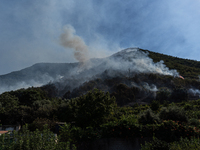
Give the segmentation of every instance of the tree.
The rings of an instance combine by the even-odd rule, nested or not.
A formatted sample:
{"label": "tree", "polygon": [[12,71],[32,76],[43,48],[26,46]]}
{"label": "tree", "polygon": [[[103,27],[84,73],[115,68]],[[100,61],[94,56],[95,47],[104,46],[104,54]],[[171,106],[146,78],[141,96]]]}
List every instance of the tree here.
{"label": "tree", "polygon": [[[105,93],[97,89],[93,89],[95,90],[89,92],[85,95],[69,101],[68,106],[67,112],[73,113],[75,120],[74,120],[78,126],[86,127],[89,126],[97,126],[102,123],[103,123],[111,116],[114,109],[117,105],[116,106],[116,101],[114,97],[110,97],[110,95],[107,91],[107,93]],[[67,116],[69,115],[67,114],[66,114]]]}
{"label": "tree", "polygon": [[186,89],[182,88],[175,88],[172,93],[171,95],[171,99],[175,101],[176,102],[184,101],[188,100],[188,93]]}
{"label": "tree", "polygon": [[0,95],[0,109],[1,111],[0,112],[4,110],[5,111],[7,111],[13,108],[13,107],[17,107],[19,103],[19,101],[17,97],[12,95],[7,92],[6,92]]}
{"label": "tree", "polygon": [[7,92],[6,92],[0,95],[0,117],[1,123],[15,123],[16,118],[11,117],[17,109],[19,103],[18,98],[12,95]]}
{"label": "tree", "polygon": [[157,93],[156,92],[157,96],[156,94],[156,99],[160,101],[161,103],[165,100],[168,100],[171,94],[170,90],[168,88],[164,87],[162,87],[162,89],[161,87]]}
{"label": "tree", "polygon": [[32,105],[34,101],[39,100],[48,99],[46,92],[39,88],[35,88],[33,87],[31,88],[25,89],[21,89],[14,91],[8,92],[12,95],[18,97],[20,105],[25,105],[32,106]]}

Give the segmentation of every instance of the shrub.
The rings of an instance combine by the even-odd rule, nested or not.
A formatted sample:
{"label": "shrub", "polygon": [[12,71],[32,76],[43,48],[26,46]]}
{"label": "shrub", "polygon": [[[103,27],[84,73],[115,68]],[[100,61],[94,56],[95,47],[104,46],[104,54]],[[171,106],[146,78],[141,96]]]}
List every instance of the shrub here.
{"label": "shrub", "polygon": [[195,111],[196,116],[199,120],[200,118],[200,111]]}
{"label": "shrub", "polygon": [[116,101],[114,97],[110,97],[110,95],[107,91],[107,93],[105,93],[97,89],[93,89],[95,90],[89,92],[85,95],[74,99],[72,99],[68,102],[68,106],[66,108],[66,119],[62,121],[69,121],[68,118],[75,119],[70,121],[75,121],[77,126],[84,127],[93,126],[98,126],[103,123],[106,122],[109,117],[113,117],[112,116],[117,105],[116,106]]}
{"label": "shrub", "polygon": [[196,105],[200,105],[200,99],[193,101],[193,104]]}
{"label": "shrub", "polygon": [[37,130],[33,132],[30,132],[27,128],[29,127],[25,126],[19,132],[15,132],[12,134],[8,134],[4,135],[4,134],[0,136],[0,149],[3,150],[13,149],[18,150],[22,150],[20,149],[27,150],[36,150],[34,149],[41,150],[50,150],[48,149],[54,150],[58,150],[56,149],[63,150],[71,150],[69,149],[75,150],[76,148],[75,146],[71,144],[71,146],[69,141],[63,142],[60,141],[60,137],[56,137],[50,130],[45,127],[46,128],[42,131]]}
{"label": "shrub", "polygon": [[198,138],[193,138],[189,140],[188,138],[181,138],[180,141],[177,141],[170,144],[170,150],[184,150],[182,149],[187,150],[199,150],[200,148],[200,143],[199,138],[197,139]]}
{"label": "shrub", "polygon": [[116,121],[111,121],[105,124],[101,125],[100,131],[99,129],[101,136],[102,134],[101,138],[105,138],[114,137],[114,138],[119,137],[123,138],[132,137],[139,137],[141,134],[141,128],[137,123],[137,119],[134,115],[127,117],[126,116],[122,116],[121,119],[120,119]]}
{"label": "shrub", "polygon": [[163,102],[163,106],[166,107],[170,106],[169,105],[169,101],[165,100]]}
{"label": "shrub", "polygon": [[199,136],[198,129],[191,126],[185,125],[178,121],[174,121],[170,120],[169,121],[165,120],[160,124],[158,125],[154,132],[156,137],[161,140],[168,142],[170,142],[179,141],[181,137],[186,137],[190,138],[193,137],[197,137]]}
{"label": "shrub", "polygon": [[155,111],[159,109],[160,105],[160,102],[156,100],[153,100],[150,107],[151,109],[151,110]]}
{"label": "shrub", "polygon": [[48,129],[52,129],[51,130],[55,128],[55,122],[50,120],[46,118],[38,118],[34,120],[33,123],[29,125],[29,130],[34,131],[37,129],[40,131],[44,130],[44,126],[45,128],[47,125]]}
{"label": "shrub", "polygon": [[145,145],[142,145],[141,150],[169,150],[169,144],[167,142],[159,140],[160,139],[154,138],[153,137],[153,141],[145,143]]}
{"label": "shrub", "polygon": [[73,126],[70,124],[65,124],[65,125],[61,127],[60,135],[59,135],[61,143],[62,142],[71,142],[75,143],[79,140],[80,140],[81,135],[83,136],[84,135],[83,130],[79,127]]}
{"label": "shrub", "polygon": [[172,93],[171,95],[171,99],[175,101],[176,102],[184,101],[188,100],[188,93],[186,89],[182,88],[175,88]]}
{"label": "shrub", "polygon": [[195,138],[190,139],[190,140],[187,138],[181,138],[180,141],[176,141],[172,143],[169,143],[169,144],[163,141],[159,140],[155,138],[152,142],[145,143],[145,145],[142,145],[141,150],[170,150],[168,149],[173,150],[199,150],[200,148],[199,142],[200,143],[199,139]]}
{"label": "shrub", "polygon": [[184,106],[184,110],[193,110],[194,108],[192,104],[185,104]]}
{"label": "shrub", "polygon": [[160,122],[160,121],[159,117],[155,114],[153,113],[151,109],[148,109],[146,110],[142,113],[140,115],[138,119],[139,123],[144,124],[142,125],[149,124],[155,124],[156,122]]}
{"label": "shrub", "polygon": [[196,127],[199,127],[200,123],[198,119],[193,118],[189,120],[189,124]]}
{"label": "shrub", "polygon": [[168,100],[169,96],[170,98],[171,93],[169,89],[164,87],[162,87],[162,89],[161,87],[157,93],[156,92],[157,96],[156,94],[156,99],[161,101]]}
{"label": "shrub", "polygon": [[188,117],[186,116],[186,112],[182,109],[180,107],[174,106],[170,106],[169,108],[163,107],[161,110],[159,114],[159,118],[163,120],[171,120],[184,122],[188,122]]}

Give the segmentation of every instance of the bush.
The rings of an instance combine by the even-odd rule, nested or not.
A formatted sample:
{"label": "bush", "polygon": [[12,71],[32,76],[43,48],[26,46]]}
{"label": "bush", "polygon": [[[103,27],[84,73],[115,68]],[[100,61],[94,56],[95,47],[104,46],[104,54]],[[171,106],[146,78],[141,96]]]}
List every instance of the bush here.
{"label": "bush", "polygon": [[61,127],[61,131],[59,137],[60,135],[60,141],[63,142],[71,142],[76,143],[79,139],[80,141],[80,137],[82,137],[84,135],[83,130],[79,127],[73,126],[70,124],[65,124],[65,125]]}
{"label": "bush", "polygon": [[199,133],[197,128],[183,124],[182,123],[178,121],[174,121],[170,120],[169,121],[165,120],[160,124],[156,126],[158,127],[154,129],[155,137],[156,137],[161,140],[168,142],[170,142],[179,141],[181,137],[186,138],[186,137],[188,138],[195,137],[199,137]]}
{"label": "bush", "polygon": [[26,150],[36,150],[34,149],[41,150],[58,150],[56,149],[63,150],[70,150],[70,146],[72,150],[75,150],[76,148],[75,146],[71,144],[71,146],[69,141],[63,142],[60,141],[60,137],[56,137],[50,130],[46,128],[42,131],[37,130],[33,132],[31,132],[28,130],[26,129],[29,127],[25,126],[19,132],[15,132],[12,134],[8,134],[0,136],[0,149],[3,150],[13,149],[17,150],[21,149]]}
{"label": "bush", "polygon": [[188,138],[181,138],[180,141],[177,141],[170,144],[170,150],[199,150],[200,148],[200,142],[199,138],[197,139],[198,138],[193,138],[189,140]]}
{"label": "bush", "polygon": [[169,105],[169,101],[165,100],[163,102],[163,106],[166,107],[170,106]]}
{"label": "bush", "polygon": [[200,99],[193,101],[193,104],[196,105],[200,105]]}
{"label": "bush", "polygon": [[191,104],[185,104],[184,106],[184,110],[193,110],[194,108],[195,107]]}
{"label": "bush", "polygon": [[169,108],[163,107],[161,110],[159,114],[159,118],[163,120],[171,120],[184,122],[188,122],[188,117],[186,116],[186,112],[182,109],[180,107],[174,106],[170,106]]}
{"label": "bush", "polygon": [[196,116],[199,120],[200,118],[200,111],[195,111]]}
{"label": "bush", "polygon": [[44,126],[45,128],[47,125],[48,129],[52,129],[51,130],[55,129],[55,128],[56,123],[55,122],[50,120],[46,118],[38,118],[34,120],[32,124],[29,125],[29,130],[34,131],[37,129],[40,131],[44,130]]}
{"label": "bush", "polygon": [[155,114],[153,113],[151,109],[148,109],[146,110],[142,113],[140,115],[138,119],[139,123],[144,124],[142,125],[150,124],[154,124],[160,122],[160,121],[159,117]]}
{"label": "bush", "polygon": [[162,87],[162,89],[161,87],[157,93],[156,92],[157,96],[156,94],[156,99],[161,101],[168,100],[171,94],[170,90],[168,88],[164,87]]}
{"label": "bush", "polygon": [[167,142],[159,140],[160,139],[154,138],[153,141],[146,143],[144,144],[146,145],[142,145],[141,150],[169,150],[169,144]]}
{"label": "bush", "polygon": [[200,148],[200,140],[196,138],[192,138],[190,141],[188,138],[181,138],[180,141],[176,141],[172,143],[169,143],[169,144],[163,141],[159,140],[156,138],[151,142],[145,143],[145,145],[142,145],[141,150],[170,150],[168,149],[173,150],[199,150]]}
{"label": "bush", "polygon": [[122,118],[116,121],[111,121],[105,124],[101,125],[100,131],[101,137],[102,138],[110,138],[115,137],[113,138],[121,137],[119,138],[136,137],[140,137],[142,128],[137,124],[137,118],[133,115],[129,117],[122,116]]}
{"label": "bush", "polygon": [[95,90],[89,92],[85,95],[69,101],[65,111],[66,113],[66,120],[62,120],[65,121],[69,121],[68,118],[75,119],[70,121],[75,121],[77,126],[84,127],[93,126],[98,126],[103,123],[107,121],[114,113],[114,111],[117,105],[116,106],[116,101],[114,97],[110,97],[110,95],[107,91],[107,93],[105,93],[97,89],[93,89]]}
{"label": "bush", "polygon": [[188,93],[186,89],[182,88],[177,88],[175,89],[174,89],[171,95],[171,99],[175,101],[175,102],[179,102],[188,100]]}
{"label": "bush", "polygon": [[151,110],[155,111],[159,109],[160,105],[160,102],[156,100],[153,100],[150,107],[151,109]]}
{"label": "bush", "polygon": [[198,119],[193,118],[189,120],[189,124],[196,127],[199,127],[200,123]]}

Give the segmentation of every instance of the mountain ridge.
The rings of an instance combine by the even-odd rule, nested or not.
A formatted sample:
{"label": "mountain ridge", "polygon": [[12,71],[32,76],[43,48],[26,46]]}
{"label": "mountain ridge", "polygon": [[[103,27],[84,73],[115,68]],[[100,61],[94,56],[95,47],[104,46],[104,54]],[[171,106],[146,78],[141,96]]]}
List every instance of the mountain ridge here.
{"label": "mountain ridge", "polygon": [[[29,67],[3,75],[0,75],[0,92],[11,90],[15,90],[19,88],[25,88],[33,86],[42,86],[51,82],[56,82],[60,87],[64,88],[66,85],[62,85],[59,83],[63,82],[67,85],[72,78],[80,81],[80,84],[77,84],[77,86],[83,83],[92,79],[98,78],[102,76],[101,74],[106,70],[111,73],[110,76],[114,76],[118,75],[116,71],[120,74],[126,75],[129,69],[133,72],[138,73],[158,73],[168,75],[174,75],[178,76],[178,72],[183,76],[187,78],[194,79],[198,79],[198,75],[200,74],[200,62],[197,61],[184,59],[149,51],[138,48],[127,48],[116,53],[108,57],[102,58],[94,58],[84,64],[78,63],[37,63]],[[71,90],[76,87],[72,86]],[[115,72],[109,71],[107,70],[112,70]],[[20,83],[22,85],[17,85]]]}

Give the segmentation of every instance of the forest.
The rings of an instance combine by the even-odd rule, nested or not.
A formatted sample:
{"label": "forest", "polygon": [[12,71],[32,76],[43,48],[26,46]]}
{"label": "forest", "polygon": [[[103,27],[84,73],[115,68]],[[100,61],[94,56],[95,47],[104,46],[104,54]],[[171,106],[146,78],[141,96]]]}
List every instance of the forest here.
{"label": "forest", "polygon": [[[200,149],[199,141],[200,127],[200,92],[197,90],[200,89],[200,62],[192,60],[188,60],[148,51],[150,57],[155,62],[163,60],[165,65],[170,69],[176,69],[183,78],[153,73],[147,73],[133,74],[134,70],[127,70],[127,75],[115,77],[110,77],[107,73],[111,70],[106,70],[103,74],[104,78],[98,78],[85,82],[78,87],[72,90],[64,91],[62,97],[58,93],[58,89],[54,83],[50,83],[41,87],[32,87],[25,89],[20,89],[15,91],[5,92],[0,95],[0,125],[11,125],[20,124],[24,128],[17,133],[0,136],[1,149],[37,149],[33,146],[38,146],[38,149],[67,149],[78,149],[82,148],[89,149],[89,144],[83,143],[90,143],[96,140],[107,138],[138,138],[143,139],[141,150],[160,149],[181,149]],[[57,139],[51,134],[56,133],[56,126],[58,122],[65,122],[61,128]],[[40,132],[51,138],[42,138],[43,143],[38,142],[39,136],[41,139]],[[21,139],[8,141],[11,136],[18,137],[13,139]]]}

